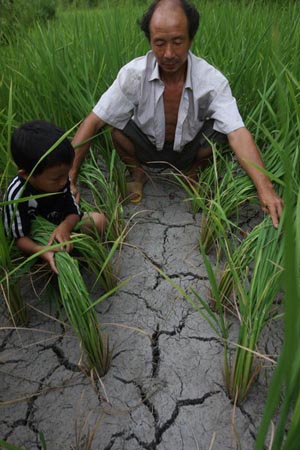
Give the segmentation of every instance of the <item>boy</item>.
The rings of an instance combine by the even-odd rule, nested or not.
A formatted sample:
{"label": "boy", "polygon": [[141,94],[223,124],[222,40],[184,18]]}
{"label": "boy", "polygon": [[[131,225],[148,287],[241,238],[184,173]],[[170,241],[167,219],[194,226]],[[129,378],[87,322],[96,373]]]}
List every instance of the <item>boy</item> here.
{"label": "boy", "polygon": [[[73,147],[67,138],[63,139],[52,151],[41,160],[43,156],[64,134],[62,130],[50,123],[40,120],[34,120],[23,124],[13,133],[11,141],[11,151],[12,157],[18,168],[18,174],[11,182],[6,193],[5,200],[9,201],[27,197],[29,199],[18,203],[6,205],[3,212],[5,229],[8,236],[14,238],[19,249],[29,255],[39,252],[43,247],[34,242],[30,236],[31,222],[35,216],[40,215],[53,223],[57,226],[49,238],[48,245],[50,245],[55,241],[62,243],[62,247],[41,254],[41,258],[47,262],[54,273],[58,273],[55,263],[54,252],[62,250],[69,252],[73,249],[72,243],[68,243],[72,231],[82,216],[70,188],[69,171],[72,166],[75,154]],[[80,231],[91,232],[94,226],[101,237],[108,222],[104,214],[94,212],[83,215],[86,220]],[[48,194],[38,198],[34,197],[41,194]]]}

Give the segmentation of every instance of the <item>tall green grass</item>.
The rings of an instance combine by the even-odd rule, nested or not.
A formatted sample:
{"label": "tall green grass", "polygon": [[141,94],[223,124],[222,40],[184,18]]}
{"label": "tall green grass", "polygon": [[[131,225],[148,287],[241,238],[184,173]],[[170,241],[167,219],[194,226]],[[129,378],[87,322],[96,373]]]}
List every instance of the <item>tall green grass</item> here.
{"label": "tall green grass", "polygon": [[26,304],[21,293],[20,277],[15,274],[11,275],[10,273],[18,262],[17,261],[16,253],[14,250],[13,244],[7,240],[2,220],[0,220],[0,287],[7,311],[12,322],[16,326],[23,326],[27,324],[28,320],[28,312]]}
{"label": "tall green grass", "polygon": [[[0,288],[8,311],[11,319],[15,326],[25,325],[28,321],[28,314],[26,305],[21,295],[20,280],[16,275],[12,276],[9,275],[15,264],[17,264],[17,255],[11,242],[7,240],[2,219],[0,219]],[[10,157],[9,146],[13,124],[12,99],[12,89],[10,85],[7,108],[4,110],[0,111],[0,169],[1,173],[0,182],[0,191],[4,192],[7,188],[10,177],[14,174],[16,169]],[[0,207],[0,214],[2,210]]]}
{"label": "tall green grass", "polygon": [[284,247],[285,251],[284,258],[285,267],[284,278],[284,286],[285,294],[284,298],[285,326],[284,344],[273,377],[271,381],[263,418],[256,439],[254,450],[263,450],[271,427],[272,427],[270,449],[275,450],[295,450],[299,448],[300,432],[300,418],[299,414],[300,392],[300,361],[299,357],[300,321],[300,279],[299,275],[300,235],[300,189],[295,189],[293,179],[289,174],[293,171],[292,161],[284,154],[283,160],[286,176],[285,202]]}

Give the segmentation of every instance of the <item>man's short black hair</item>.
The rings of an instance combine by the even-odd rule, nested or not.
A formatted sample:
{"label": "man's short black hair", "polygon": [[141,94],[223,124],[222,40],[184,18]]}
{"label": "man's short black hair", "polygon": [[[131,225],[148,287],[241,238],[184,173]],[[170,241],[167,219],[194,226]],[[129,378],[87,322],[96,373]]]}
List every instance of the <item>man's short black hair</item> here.
{"label": "man's short black hair", "polygon": [[[198,29],[200,20],[200,16],[198,11],[195,6],[186,0],[176,0],[183,10],[187,18],[188,22],[188,27],[189,37],[191,41],[193,39]],[[150,40],[150,22],[154,12],[158,5],[164,0],[154,0],[142,17],[139,22],[140,28],[144,33],[148,40]]]}
{"label": "man's short black hair", "polygon": [[[11,140],[11,151],[12,157],[19,169],[23,169],[28,175],[37,164],[42,156],[64,135],[63,131],[55,125],[46,121],[40,120],[33,120],[23,124],[14,131]],[[34,175],[41,174],[47,168],[62,164],[71,165],[74,159],[75,154],[74,149],[68,139],[64,138],[61,143],[44,158],[43,158],[34,171]]]}

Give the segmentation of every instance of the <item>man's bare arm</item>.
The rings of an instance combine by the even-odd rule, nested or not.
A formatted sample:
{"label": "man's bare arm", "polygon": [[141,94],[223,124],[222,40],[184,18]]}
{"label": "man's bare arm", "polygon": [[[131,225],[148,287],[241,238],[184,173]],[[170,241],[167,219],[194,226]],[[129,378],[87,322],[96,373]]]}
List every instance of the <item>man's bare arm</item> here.
{"label": "man's bare arm", "polygon": [[[79,144],[88,140],[94,136],[106,123],[93,112],[91,112],[84,120],[77,131],[72,142],[74,148]],[[90,141],[75,149],[75,157],[71,171],[70,169],[71,187],[73,193],[77,194],[77,190],[76,185],[78,174],[82,163],[86,155],[90,145]]]}
{"label": "man's bare arm", "polygon": [[270,214],[274,227],[278,227],[283,208],[283,203],[281,199],[276,193],[270,180],[267,176],[255,167],[256,166],[263,168],[265,167],[252,135],[247,128],[242,127],[228,134],[228,139],[230,146],[236,155],[239,162],[253,182],[257,190],[262,210],[266,213]]}

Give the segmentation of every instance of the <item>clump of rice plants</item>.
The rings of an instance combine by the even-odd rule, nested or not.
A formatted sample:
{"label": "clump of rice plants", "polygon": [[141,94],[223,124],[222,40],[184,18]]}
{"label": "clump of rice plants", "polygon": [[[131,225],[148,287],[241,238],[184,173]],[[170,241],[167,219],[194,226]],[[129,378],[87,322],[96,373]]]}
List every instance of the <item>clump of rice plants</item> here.
{"label": "clump of rice plants", "polygon": [[[78,261],[68,253],[63,251],[58,251],[55,255],[56,265],[59,273],[58,278],[58,283],[61,299],[68,318],[77,335],[88,362],[89,369],[97,371],[100,377],[104,376],[109,369],[112,353],[109,347],[109,342],[108,337],[101,332],[94,308],[91,308],[91,302],[89,294],[80,272]],[[49,235],[54,230],[54,225],[42,218],[37,218],[33,225],[32,232],[33,238],[43,246],[47,245]],[[83,234],[81,237],[77,237],[77,241],[84,239]],[[74,243],[77,243],[75,238]]]}
{"label": "clump of rice plants", "polygon": [[[225,381],[229,397],[239,405],[244,401],[251,386],[260,372],[261,365],[257,357],[259,341],[262,331],[272,316],[274,301],[279,292],[282,285],[283,259],[283,248],[281,240],[281,233],[273,227],[269,218],[267,219],[253,231],[254,239],[248,239],[244,249],[249,253],[239,252],[239,247],[233,252],[230,241],[227,236],[225,228],[219,223],[219,230],[221,234],[220,242],[226,259],[227,273],[230,273],[230,277],[226,278],[226,283],[218,283],[210,262],[207,258],[204,247],[200,243],[200,247],[207,266],[209,266],[209,275],[212,292],[216,302],[218,315],[225,314],[224,307],[224,287],[226,287],[226,299],[228,299],[227,289],[234,287],[234,301],[230,305],[230,310],[234,312],[239,321],[239,332],[237,341],[234,345],[234,356],[232,360],[227,354],[227,377]],[[216,314],[212,312],[212,317]]]}
{"label": "clump of rice plants", "polygon": [[253,201],[255,197],[255,189],[247,175],[242,172],[238,165],[236,160],[228,157],[229,155],[222,156],[212,143],[213,155],[213,163],[203,171],[199,170],[199,177],[198,182],[192,185],[183,181],[181,177],[177,176],[178,180],[186,191],[194,213],[201,211],[200,228],[200,240],[204,249],[208,251],[216,240],[217,230],[215,227],[215,220],[224,218],[223,225],[227,224],[229,227],[228,232],[231,228],[230,221],[224,220],[236,214],[237,216],[240,206],[245,203]]}
{"label": "clump of rice plants", "polygon": [[22,326],[27,324],[28,320],[28,313],[26,304],[21,294],[20,285],[20,279],[16,274],[10,275],[10,272],[16,263],[13,258],[12,244],[7,239],[2,220],[0,220],[0,281],[1,291],[11,319],[15,326]]}
{"label": "clump of rice plants", "polygon": [[237,272],[234,274],[236,290],[236,303],[237,311],[240,323],[239,335],[235,352],[234,362],[232,366],[230,383],[228,387],[229,394],[232,399],[237,399],[237,403],[242,403],[246,397],[248,391],[260,370],[260,366],[255,355],[258,350],[259,339],[263,329],[270,318],[275,299],[279,292],[282,284],[283,260],[283,248],[279,231],[274,229],[269,220],[269,225],[261,229],[257,240],[255,253],[253,263],[253,269],[250,270],[249,278],[239,278],[241,273],[231,264],[230,257],[226,259],[230,262],[231,270]]}
{"label": "clump of rice plants", "polygon": [[[79,180],[88,187],[93,198],[93,202],[99,210],[101,210],[106,216],[109,222],[106,231],[106,235],[109,240],[114,241],[118,240],[123,233],[125,228],[124,214],[120,191],[114,175],[114,171],[116,155],[115,150],[112,150],[112,153],[108,177],[105,174],[100,168],[94,153],[90,151],[91,158],[84,162],[83,166],[80,172]],[[83,201],[83,207],[88,210],[89,207],[87,203]]]}
{"label": "clump of rice plants", "polygon": [[[226,260],[218,282],[218,290],[222,303],[223,307],[229,307],[229,309],[233,314],[235,311],[235,306],[230,299],[234,286],[235,275],[238,274],[239,279],[247,277],[249,273],[250,266],[254,259],[257,248],[257,243],[260,233],[266,226],[266,220],[265,220],[253,228],[236,248],[236,249],[232,251],[231,260],[231,265]],[[235,271],[230,270],[232,264],[235,270]]]}
{"label": "clump of rice plants", "polygon": [[119,156],[114,147],[113,142],[111,136],[110,130],[105,130],[101,133],[102,141],[103,141],[100,146],[101,155],[105,163],[107,171],[107,176],[109,184],[116,186],[120,195],[120,200],[125,200],[127,195],[126,178],[127,169],[126,165],[122,162]]}

